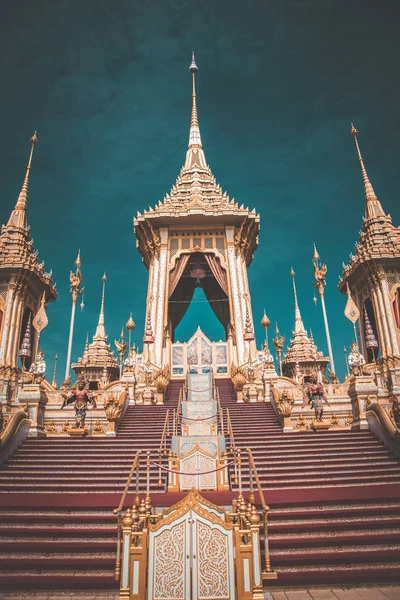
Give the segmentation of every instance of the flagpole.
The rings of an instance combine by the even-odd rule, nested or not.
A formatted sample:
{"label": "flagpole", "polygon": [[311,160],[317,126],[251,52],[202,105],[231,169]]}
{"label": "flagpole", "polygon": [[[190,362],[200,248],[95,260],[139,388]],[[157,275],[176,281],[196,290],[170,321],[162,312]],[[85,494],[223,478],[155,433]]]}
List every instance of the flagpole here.
{"label": "flagpole", "polygon": [[355,341],[358,347],[358,339],[356,327],[356,322],[354,322],[353,325],[354,335]]}
{"label": "flagpole", "polygon": [[80,250],[79,251],[75,263],[76,269],[75,274],[70,270],[70,290],[72,298],[72,303],[69,336],[67,354],[66,366],[65,379],[69,377],[71,361],[75,316],[76,304],[78,296],[84,292],[84,288],[78,289],[82,281],[82,276],[80,268],[81,267]]}
{"label": "flagpole", "polygon": [[332,347],[329,327],[325,303],[324,296],[324,288],[326,284],[326,279],[327,267],[323,264],[319,265],[319,260],[320,258],[314,243],[314,253],[313,257],[314,275],[315,279],[314,286],[318,290],[320,297],[324,323],[327,343],[329,358],[330,358],[331,370],[336,374],[335,368]]}

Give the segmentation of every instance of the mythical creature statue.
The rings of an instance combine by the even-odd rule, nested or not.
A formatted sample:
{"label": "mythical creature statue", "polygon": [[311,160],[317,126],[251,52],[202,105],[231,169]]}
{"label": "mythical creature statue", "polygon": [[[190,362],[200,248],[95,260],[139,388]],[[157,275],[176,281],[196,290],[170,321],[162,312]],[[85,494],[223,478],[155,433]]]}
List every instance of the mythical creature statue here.
{"label": "mythical creature statue", "polygon": [[70,284],[71,292],[76,291],[77,293],[81,293],[78,289],[82,281],[82,276],[81,271],[77,269],[76,273],[70,271]]}
{"label": "mythical creature statue", "polygon": [[309,377],[309,382],[304,385],[303,389],[303,393],[304,401],[302,407],[304,407],[309,403],[314,410],[315,414],[315,418],[318,422],[323,420],[323,408],[324,403],[329,404],[324,391],[323,385],[318,383],[316,377]]}
{"label": "mythical creature statue", "polygon": [[328,369],[328,375],[329,379],[332,384],[338,384],[339,382],[338,378],[334,372],[332,370]]}
{"label": "mythical creature statue", "polygon": [[44,354],[39,348],[35,361],[31,365],[29,370],[29,374],[31,377],[32,382],[36,383],[40,383],[44,379],[46,375],[46,363],[44,359]]}
{"label": "mythical creature statue", "polygon": [[62,392],[66,392],[68,389],[70,385],[71,381],[71,377],[69,374],[68,376],[63,382],[60,387],[60,391]]}
{"label": "mythical creature statue", "polygon": [[362,375],[364,370],[363,368],[366,363],[364,356],[360,353],[358,345],[355,341],[351,345],[350,352],[348,356],[348,364],[350,368],[353,375],[357,376]]}
{"label": "mythical creature statue", "polygon": [[96,404],[95,399],[86,388],[86,383],[83,378],[79,379],[78,380],[76,388],[66,395],[61,409],[73,403],[75,404],[75,428],[84,429],[87,409],[88,405],[91,404],[92,408],[96,408]]}
{"label": "mythical creature statue", "polygon": [[314,262],[314,276],[316,281],[314,285],[317,289],[321,286],[325,286],[326,282],[327,266],[323,264],[320,265],[316,262]]}

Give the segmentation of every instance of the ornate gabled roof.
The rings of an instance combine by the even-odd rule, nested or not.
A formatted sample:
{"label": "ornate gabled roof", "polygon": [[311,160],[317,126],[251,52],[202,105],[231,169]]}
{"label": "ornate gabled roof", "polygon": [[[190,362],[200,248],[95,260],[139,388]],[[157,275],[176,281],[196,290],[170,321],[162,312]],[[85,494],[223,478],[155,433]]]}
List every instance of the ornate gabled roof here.
{"label": "ornate gabled roof", "polygon": [[234,224],[239,223],[245,219],[250,219],[257,223],[257,233],[259,228],[259,216],[255,211],[238,204],[235,200],[230,198],[217,182],[210,168],[207,163],[202,145],[198,120],[195,81],[195,74],[198,70],[193,55],[190,69],[192,76],[192,108],[188,147],[185,162],[172,189],[155,207],[138,214],[134,221],[135,232],[139,240],[139,248],[142,252],[145,243],[140,240],[142,224],[148,222],[154,227],[170,224],[178,218],[199,223],[199,216],[210,217],[213,222],[220,216],[220,222]]}
{"label": "ornate gabled roof", "polygon": [[362,228],[355,246],[355,254],[350,254],[350,263],[347,265],[343,265],[343,272],[339,284],[339,290],[346,294],[345,282],[357,269],[361,264],[374,259],[391,259],[400,257],[400,227],[393,226],[391,216],[385,213],[380,202],[377,197],[368,176],[360,150],[357,137],[358,132],[352,124],[351,134],[354,138],[358,156],[360,163],[366,201],[365,212],[363,219]]}
{"label": "ornate gabled roof", "polygon": [[323,356],[323,353],[318,350],[313,338],[311,334],[309,337],[304,326],[299,307],[295,279],[295,273],[292,268],[291,273],[293,283],[295,314],[295,325],[289,347],[282,361],[283,364],[291,364],[314,363],[312,362],[328,364],[329,358]]}
{"label": "ornate gabled roof", "polygon": [[1,229],[0,242],[0,269],[15,268],[33,272],[46,287],[47,296],[46,301],[56,300],[57,294],[52,278],[52,273],[46,273],[44,269],[44,263],[39,263],[38,258],[38,252],[34,250],[33,240],[31,239],[30,228],[28,224],[26,210],[27,206],[29,178],[32,162],[34,148],[38,140],[35,132],[31,139],[31,149],[24,181],[14,209],[11,213],[7,225],[3,225]]}

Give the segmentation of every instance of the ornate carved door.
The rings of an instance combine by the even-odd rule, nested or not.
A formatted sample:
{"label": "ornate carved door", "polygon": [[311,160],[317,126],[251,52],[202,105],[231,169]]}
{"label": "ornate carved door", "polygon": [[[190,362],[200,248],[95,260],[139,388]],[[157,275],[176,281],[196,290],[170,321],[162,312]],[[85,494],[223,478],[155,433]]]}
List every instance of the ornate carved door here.
{"label": "ornate carved door", "polygon": [[198,490],[204,490],[209,489],[213,490],[217,489],[217,481],[215,469],[216,467],[216,458],[205,453],[200,450],[195,450],[195,451],[182,458],[180,462],[180,469],[182,473],[187,473],[187,475],[180,474],[180,486],[181,490],[189,490],[194,488]]}
{"label": "ornate carved door", "polygon": [[211,521],[191,509],[175,519],[173,514],[167,522],[155,531],[150,531],[148,573],[148,600],[235,600],[235,588],[232,529],[227,528],[223,522],[217,524],[214,517]]}
{"label": "ornate carved door", "polygon": [[223,526],[212,522],[192,511],[192,571],[192,600],[235,600],[235,586],[234,571],[232,530],[227,530]]}

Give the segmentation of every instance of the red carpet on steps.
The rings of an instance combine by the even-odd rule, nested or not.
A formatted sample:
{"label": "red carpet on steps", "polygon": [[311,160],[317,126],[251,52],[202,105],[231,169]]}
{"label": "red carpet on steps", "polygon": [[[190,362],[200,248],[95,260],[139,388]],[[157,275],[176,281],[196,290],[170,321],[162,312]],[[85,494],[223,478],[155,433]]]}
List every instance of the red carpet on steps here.
{"label": "red carpet on steps", "polygon": [[[237,446],[252,449],[267,503],[270,507],[270,547],[273,567],[279,572],[277,584],[325,582],[376,581],[400,581],[400,464],[369,431],[283,434],[271,404],[236,404],[231,380],[218,380],[222,406],[229,407]],[[170,383],[166,406],[129,407],[122,422],[116,438],[60,439],[28,439],[0,471],[0,588],[97,588],[117,587],[113,577],[116,540],[115,519],[111,511],[117,507],[136,449],[150,450],[156,460],[167,407],[176,407],[182,381]],[[152,499],[157,506],[169,506],[184,494],[168,494],[158,487],[158,470],[154,466],[151,471]],[[217,504],[228,505],[236,494],[211,492],[203,494]],[[248,489],[249,483],[245,456],[243,472],[244,489]],[[141,476],[140,489],[144,490],[145,474]]]}

